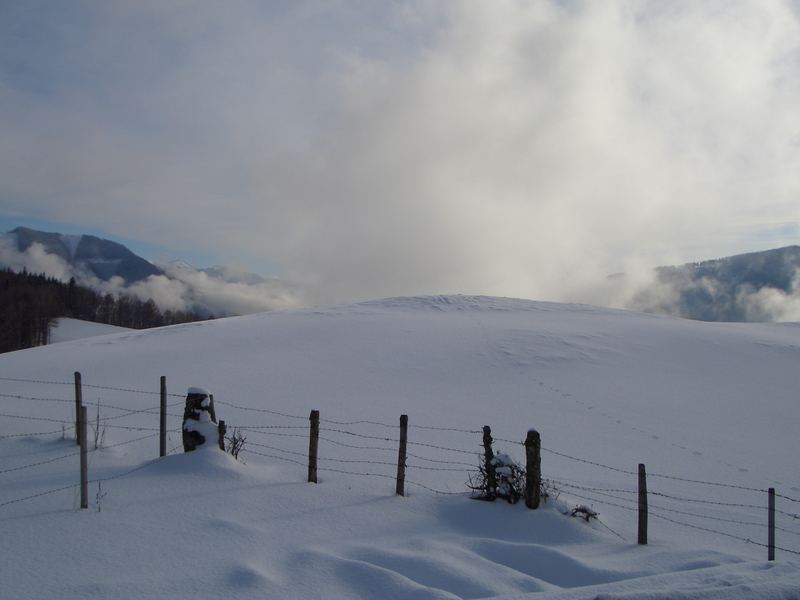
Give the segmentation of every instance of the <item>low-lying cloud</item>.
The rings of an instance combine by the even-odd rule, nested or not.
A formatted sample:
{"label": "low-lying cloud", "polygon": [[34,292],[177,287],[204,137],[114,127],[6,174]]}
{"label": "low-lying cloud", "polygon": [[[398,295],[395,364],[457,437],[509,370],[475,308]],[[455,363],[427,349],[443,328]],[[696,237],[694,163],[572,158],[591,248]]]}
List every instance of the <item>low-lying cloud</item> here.
{"label": "low-lying cloud", "polygon": [[309,302],[299,287],[276,279],[248,281],[226,281],[224,270],[219,277],[185,266],[179,268],[172,264],[161,265],[167,275],[152,275],[141,281],[130,283],[117,276],[107,281],[99,279],[87,270],[70,264],[57,255],[48,253],[40,243],[34,243],[23,252],[18,251],[14,238],[0,236],[0,264],[17,271],[25,269],[32,273],[41,273],[65,282],[74,277],[78,282],[104,294],[130,294],[144,301],[152,298],[162,311],[194,311],[204,315],[226,316],[285,309],[305,305]]}
{"label": "low-lying cloud", "polygon": [[[16,28],[0,55],[0,101],[5,119],[0,144],[0,201],[5,212],[85,225],[119,236],[213,250],[222,262],[277,264],[281,276],[311,290],[311,303],[403,294],[464,292],[603,303],[599,287],[608,272],[647,273],[650,267],[797,242],[800,219],[800,27],[796,0],[688,0],[530,1],[514,0],[381,3],[305,1],[265,3],[236,0],[229,2],[124,3],[88,2],[67,9],[1,8],[0,21]],[[196,278],[182,288],[165,281],[151,281],[152,293],[182,299],[199,287],[210,297],[242,306],[260,302],[249,291]],[[277,304],[287,300],[280,291],[264,290]]]}

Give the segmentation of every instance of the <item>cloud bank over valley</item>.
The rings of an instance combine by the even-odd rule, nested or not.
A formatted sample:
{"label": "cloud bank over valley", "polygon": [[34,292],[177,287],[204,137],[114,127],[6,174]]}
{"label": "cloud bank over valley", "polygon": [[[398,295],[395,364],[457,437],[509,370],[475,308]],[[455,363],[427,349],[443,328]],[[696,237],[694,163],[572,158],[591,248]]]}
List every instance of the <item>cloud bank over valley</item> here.
{"label": "cloud bank over valley", "polygon": [[[87,225],[106,234],[156,243],[168,239],[174,248],[212,247],[221,264],[271,264],[282,279],[295,282],[317,303],[399,295],[458,292],[603,303],[599,290],[607,273],[648,274],[652,267],[797,243],[800,219],[800,16],[797,0],[687,1],[543,1],[274,2],[233,1],[228,3],[196,2],[113,4],[89,1],[63,8],[5,4],[0,10],[3,134],[0,138],[0,202],[5,213]],[[192,282],[227,303],[258,304],[247,289],[228,288],[192,275]],[[184,299],[190,292],[160,279],[153,293]],[[277,305],[287,301],[282,290],[265,290]]]}

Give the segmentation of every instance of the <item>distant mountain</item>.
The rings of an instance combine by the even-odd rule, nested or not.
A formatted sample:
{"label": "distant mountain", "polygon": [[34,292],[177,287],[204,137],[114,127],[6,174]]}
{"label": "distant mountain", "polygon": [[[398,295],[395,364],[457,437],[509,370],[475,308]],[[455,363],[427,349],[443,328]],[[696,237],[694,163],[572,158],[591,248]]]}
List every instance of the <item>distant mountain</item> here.
{"label": "distant mountain", "polygon": [[15,239],[18,252],[24,252],[36,243],[41,244],[46,252],[58,256],[79,272],[90,274],[103,281],[108,281],[113,277],[120,277],[128,284],[144,280],[150,276],[163,274],[162,270],[146,260],[136,255],[123,245],[112,241],[89,235],[69,235],[51,232],[45,232],[23,227],[18,227],[7,234]]}
{"label": "distant mountain", "polygon": [[667,266],[656,269],[654,283],[642,289],[634,296],[630,307],[645,312],[669,314],[695,320],[739,322],[775,320],[775,311],[789,303],[800,308],[800,246],[789,246],[781,248],[677,266]]}
{"label": "distant mountain", "polygon": [[19,272],[25,269],[33,273],[43,273],[64,281],[73,276],[78,283],[91,287],[100,293],[131,294],[143,300],[152,298],[162,311],[187,311],[206,316],[229,316],[296,307],[305,303],[305,292],[300,286],[275,278],[268,278],[233,267],[219,266],[198,269],[184,261],[178,260],[160,264],[154,264],[135,254],[122,244],[89,235],[72,235],[40,231],[25,227],[19,227],[0,236],[0,266]]}

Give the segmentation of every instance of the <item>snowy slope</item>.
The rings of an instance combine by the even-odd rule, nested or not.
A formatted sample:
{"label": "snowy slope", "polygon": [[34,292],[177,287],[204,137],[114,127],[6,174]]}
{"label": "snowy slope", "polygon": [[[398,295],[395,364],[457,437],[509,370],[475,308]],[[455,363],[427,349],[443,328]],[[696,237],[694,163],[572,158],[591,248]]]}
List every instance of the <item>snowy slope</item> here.
{"label": "snowy slope", "polygon": [[121,327],[69,318],[58,318],[51,328],[50,333],[50,343],[56,343],[76,340],[80,339],[130,331],[130,329]]}
{"label": "snowy slope", "polygon": [[[456,296],[393,299],[313,310],[264,314],[88,339],[2,355],[0,436],[37,432],[41,435],[0,437],[0,517],[4,533],[1,572],[10,574],[11,597],[118,598],[262,597],[503,598],[798,598],[800,588],[800,537],[798,452],[800,325],[702,323],[588,307],[493,298]],[[523,459],[522,439],[530,426],[542,434],[544,476],[557,481],[561,496],[542,510],[468,500],[462,493],[485,424],[491,425],[497,448]],[[157,462],[157,414],[137,412],[157,406],[158,376],[166,375],[172,403],[169,428],[180,428],[181,394],[193,384],[214,392],[218,416],[246,433],[245,465],[215,451],[171,455]],[[82,372],[85,402],[96,419],[98,401],[104,448],[90,453],[90,478],[113,478],[91,485],[91,511],[76,512],[75,488],[35,496],[76,482],[77,459],[71,439],[71,398],[71,377],[74,370]],[[636,467],[645,462],[651,494],[650,545],[636,546]],[[399,414],[409,414],[408,497],[393,496]],[[306,484],[307,417],[311,409],[321,410],[320,484]],[[778,490],[778,562],[766,563],[766,487]],[[558,512],[581,503],[592,504],[602,521],[588,524]],[[172,431],[169,448],[180,444],[179,432]]]}

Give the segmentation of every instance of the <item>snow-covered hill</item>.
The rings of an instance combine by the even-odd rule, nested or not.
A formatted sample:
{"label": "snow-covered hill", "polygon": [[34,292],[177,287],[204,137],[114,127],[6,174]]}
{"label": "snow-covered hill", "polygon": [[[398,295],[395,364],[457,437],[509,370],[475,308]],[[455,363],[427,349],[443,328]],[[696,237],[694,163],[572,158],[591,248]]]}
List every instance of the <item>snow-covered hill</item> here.
{"label": "snow-covered hill", "polygon": [[[212,597],[325,598],[797,598],[800,591],[800,486],[797,457],[800,324],[728,324],[696,322],[589,307],[482,297],[451,296],[392,299],[312,310],[263,314],[93,338],[0,356],[0,458],[0,520],[3,530],[2,570],[9,597],[114,598]],[[523,460],[521,441],[530,426],[542,433],[542,472],[561,493],[541,510],[466,499],[464,481],[478,459],[481,426],[491,425],[497,448]],[[160,375],[166,375],[171,398],[170,448],[180,445],[181,396],[189,385],[209,388],[215,395],[218,416],[248,436],[242,463],[214,451],[172,455],[157,461],[157,416],[155,408]],[[76,511],[77,458],[72,433],[72,372],[82,372],[85,402],[94,418],[99,408],[103,447],[90,455],[91,497],[90,511]],[[651,506],[649,546],[636,546],[636,470],[639,462],[647,464]],[[408,497],[394,496],[397,425],[401,412],[409,415]],[[320,484],[305,484],[309,410],[321,410]],[[778,561],[766,563],[767,487],[778,489]],[[592,504],[602,522],[586,523],[558,512],[578,504]]]}
{"label": "snow-covered hill", "polygon": [[63,317],[56,320],[50,331],[50,343],[57,343],[124,332],[132,331],[127,328],[75,319]]}

